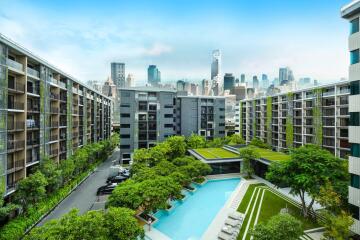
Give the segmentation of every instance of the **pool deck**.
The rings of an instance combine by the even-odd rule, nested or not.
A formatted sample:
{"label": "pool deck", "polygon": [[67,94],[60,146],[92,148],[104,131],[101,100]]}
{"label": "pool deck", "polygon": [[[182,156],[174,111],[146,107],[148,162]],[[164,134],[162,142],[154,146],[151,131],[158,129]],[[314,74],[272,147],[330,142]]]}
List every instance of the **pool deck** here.
{"label": "pool deck", "polygon": [[[206,240],[218,240],[218,234],[223,226],[225,221],[228,217],[228,214],[237,210],[247,190],[248,186],[252,183],[256,183],[259,181],[255,180],[247,180],[243,178],[242,178],[239,184],[234,191],[228,200],[222,208],[215,217],[207,229],[203,234],[201,239]],[[240,177],[240,175],[238,174],[227,174],[225,175],[218,175],[215,177],[222,178]]]}

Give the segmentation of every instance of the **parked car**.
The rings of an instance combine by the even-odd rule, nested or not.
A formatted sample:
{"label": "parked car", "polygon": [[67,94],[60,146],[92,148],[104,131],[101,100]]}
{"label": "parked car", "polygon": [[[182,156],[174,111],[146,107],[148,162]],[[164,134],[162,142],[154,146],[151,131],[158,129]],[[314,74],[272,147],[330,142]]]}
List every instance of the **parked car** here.
{"label": "parked car", "polygon": [[111,194],[113,190],[114,190],[117,185],[117,183],[113,183],[109,184],[102,186],[98,188],[97,193],[98,196],[101,195]]}
{"label": "parked car", "polygon": [[126,180],[128,177],[122,176],[123,175],[118,175],[116,176],[112,176],[107,179],[106,183],[120,183]]}
{"label": "parked car", "polygon": [[123,171],[125,172],[121,172],[120,175],[121,176],[125,176],[123,177],[129,178],[130,176],[130,171]]}

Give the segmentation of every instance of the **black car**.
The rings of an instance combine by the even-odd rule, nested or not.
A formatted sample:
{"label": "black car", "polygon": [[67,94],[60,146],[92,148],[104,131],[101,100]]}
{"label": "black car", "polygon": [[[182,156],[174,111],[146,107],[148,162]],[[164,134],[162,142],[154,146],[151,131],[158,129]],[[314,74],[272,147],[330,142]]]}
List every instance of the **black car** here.
{"label": "black car", "polygon": [[100,187],[98,188],[97,193],[98,196],[101,195],[111,194],[113,190],[114,190],[117,185],[117,183],[111,183],[113,184],[108,184]]}
{"label": "black car", "polygon": [[118,176],[113,176],[108,178],[106,182],[107,183],[120,183],[126,180],[128,177],[120,175],[116,175]]}

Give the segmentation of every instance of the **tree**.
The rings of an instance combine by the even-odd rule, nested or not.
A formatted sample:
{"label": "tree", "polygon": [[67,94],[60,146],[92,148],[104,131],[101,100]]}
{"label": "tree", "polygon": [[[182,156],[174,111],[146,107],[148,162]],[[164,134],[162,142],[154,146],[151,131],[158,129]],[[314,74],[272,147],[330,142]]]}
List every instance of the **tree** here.
{"label": "tree", "polygon": [[113,240],[137,240],[139,236],[142,240],[144,237],[144,229],[138,224],[136,219],[134,218],[135,212],[127,208],[116,208],[110,207],[105,215],[105,221],[104,223],[107,230],[108,228],[108,238],[106,239]]}
{"label": "tree", "polygon": [[15,194],[15,202],[23,207],[23,210],[26,212],[28,209],[28,207],[43,199],[46,195],[46,191],[47,181],[45,177],[40,171],[36,171],[36,172],[28,177],[21,180],[19,182],[16,193]]}
{"label": "tree", "polygon": [[246,144],[246,142],[242,137],[240,134],[234,134],[232,135],[227,137],[228,144],[231,145]]}
{"label": "tree", "polygon": [[316,201],[322,206],[326,208],[325,209],[335,213],[342,209],[339,208],[341,201],[339,194],[337,194],[334,190],[332,186],[329,182],[326,182],[325,185],[320,187],[320,189],[319,193],[316,197]]}
{"label": "tree", "polygon": [[[304,217],[308,217],[314,203],[315,199],[319,194],[321,185],[322,187],[328,182],[333,186],[337,185],[338,186],[343,185],[338,182],[347,183],[349,178],[347,170],[344,167],[343,161],[335,157],[329,152],[316,145],[306,145],[291,151],[291,160],[278,163],[272,163],[266,176],[267,179],[277,185],[285,185],[291,188],[290,194],[291,193],[300,197],[302,206],[302,212]],[[305,200],[305,196],[306,192],[311,197],[311,201],[308,204]]]}
{"label": "tree", "polygon": [[213,140],[208,142],[207,145],[207,147],[218,148],[218,147],[222,147],[225,143],[225,139],[221,138],[214,138]]}
{"label": "tree", "polygon": [[75,165],[72,157],[69,158],[60,162],[60,167],[64,183],[65,183],[71,180],[73,176],[75,169]]}
{"label": "tree", "polygon": [[241,148],[239,152],[240,158],[242,159],[241,172],[246,175],[247,178],[251,178],[251,177],[254,172],[254,170],[251,164],[251,160],[253,160],[259,158],[260,156],[256,149],[252,147],[247,147],[245,148]]}
{"label": "tree", "polygon": [[341,240],[346,239],[350,236],[350,228],[353,224],[354,220],[350,214],[342,210],[341,210],[339,214],[334,214],[327,210],[325,210],[322,214],[325,220],[323,224],[324,224],[325,229],[324,236],[326,239]]}
{"label": "tree", "polygon": [[271,146],[266,143],[265,143],[261,140],[260,139],[255,137],[255,138],[252,139],[249,145],[255,146],[260,148],[271,149]]}
{"label": "tree", "polygon": [[46,189],[48,193],[54,192],[56,190],[61,186],[62,180],[61,173],[62,175],[62,173],[57,164],[51,159],[47,156],[43,156],[39,169],[42,174],[44,175],[46,179],[48,184],[47,183]]}
{"label": "tree", "polygon": [[168,159],[173,159],[179,157],[181,157],[185,155],[186,149],[185,137],[181,136],[170,136],[172,137],[168,137],[165,141],[165,144],[168,144],[169,148],[168,157]]}
{"label": "tree", "polygon": [[272,217],[265,223],[261,223],[256,226],[251,232],[254,240],[277,240],[281,239],[292,240],[297,240],[303,233],[302,227],[302,223],[298,220],[289,214],[279,214]]}
{"label": "tree", "polygon": [[109,197],[107,204],[107,207],[124,207],[136,210],[139,208],[144,200],[141,191],[141,186],[142,188],[141,182],[136,182],[132,179],[130,179],[117,186]]}
{"label": "tree", "polygon": [[202,148],[204,148],[206,145],[206,141],[203,136],[197,135],[192,133],[187,139],[187,147],[191,149]]}

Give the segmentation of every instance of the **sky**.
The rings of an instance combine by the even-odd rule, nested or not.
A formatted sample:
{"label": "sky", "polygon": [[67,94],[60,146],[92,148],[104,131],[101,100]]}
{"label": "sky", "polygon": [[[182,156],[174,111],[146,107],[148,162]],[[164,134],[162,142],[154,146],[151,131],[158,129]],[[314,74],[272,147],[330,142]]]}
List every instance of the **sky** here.
{"label": "sky", "polygon": [[110,74],[110,62],[124,62],[126,66],[126,74],[133,73],[136,85],[141,85],[146,82],[148,65],[155,64],[160,69],[163,83],[185,78],[194,81],[210,78],[211,52],[215,49],[220,49],[222,53],[222,73],[232,73],[237,77],[244,72],[248,80],[254,75],[268,74],[271,79],[277,76],[279,67],[288,66],[293,70],[295,78],[310,77],[317,79],[322,83],[331,82],[347,76],[349,61],[347,46],[347,40],[349,33],[349,23],[340,17],[340,8],[351,0],[189,0],[104,0],[100,1],[82,0],[73,1],[63,0],[0,0],[0,32],[49,62],[84,82],[88,80],[105,80]]}

